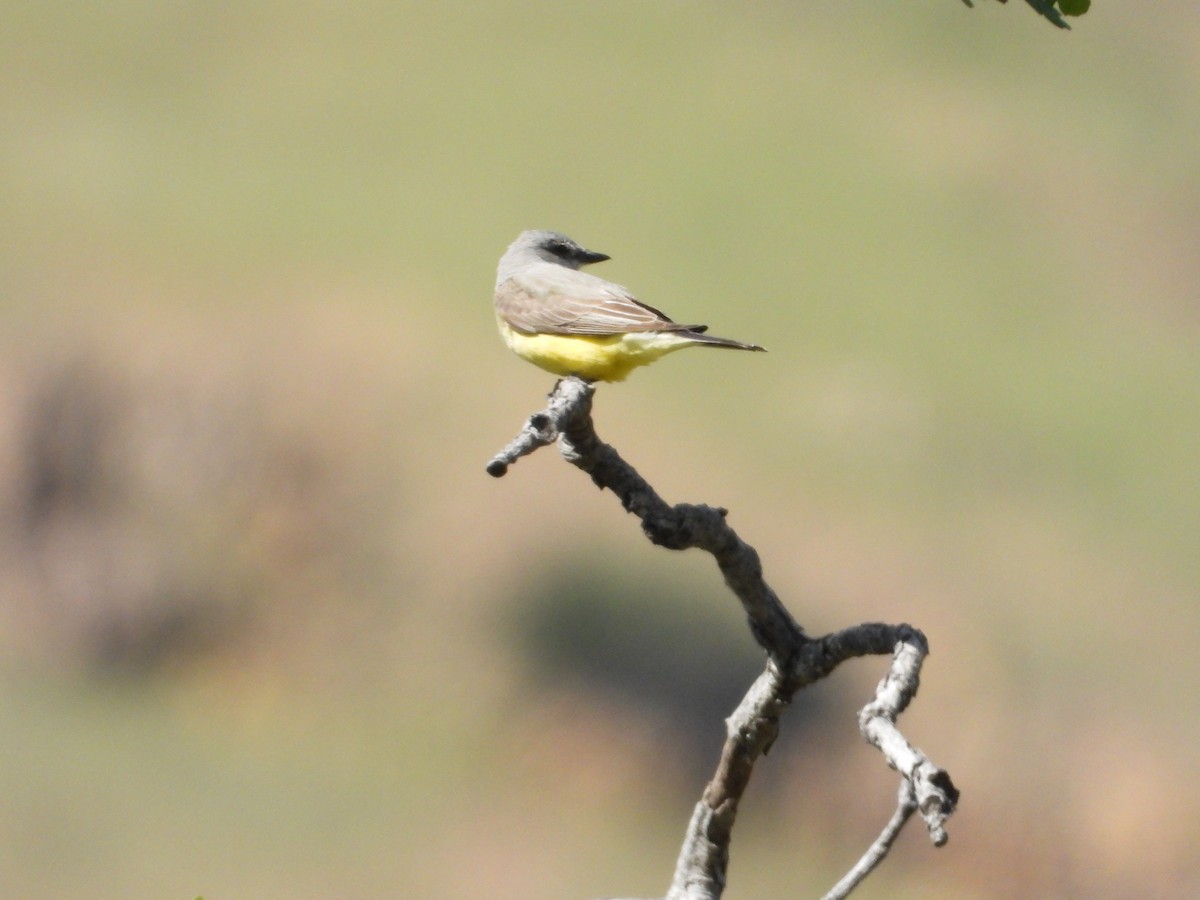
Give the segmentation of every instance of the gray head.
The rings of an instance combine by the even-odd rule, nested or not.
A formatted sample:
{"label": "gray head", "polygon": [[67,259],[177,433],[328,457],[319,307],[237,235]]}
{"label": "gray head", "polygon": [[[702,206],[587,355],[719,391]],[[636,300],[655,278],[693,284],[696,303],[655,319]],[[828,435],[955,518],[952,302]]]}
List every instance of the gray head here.
{"label": "gray head", "polygon": [[531,264],[542,262],[563,266],[578,271],[582,266],[611,259],[605,254],[587,250],[569,237],[559,232],[543,230],[530,230],[521,233],[505,252],[499,263],[497,285],[513,275],[518,269]]}

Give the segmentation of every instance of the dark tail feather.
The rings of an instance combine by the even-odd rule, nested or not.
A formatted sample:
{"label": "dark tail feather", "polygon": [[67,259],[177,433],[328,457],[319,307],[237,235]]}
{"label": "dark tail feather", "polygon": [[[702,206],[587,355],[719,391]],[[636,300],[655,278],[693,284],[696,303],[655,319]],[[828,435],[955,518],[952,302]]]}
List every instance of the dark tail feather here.
{"label": "dark tail feather", "polygon": [[707,326],[698,326],[681,332],[697,342],[712,346],[762,352],[766,352],[764,347],[756,345],[713,336],[703,333]]}

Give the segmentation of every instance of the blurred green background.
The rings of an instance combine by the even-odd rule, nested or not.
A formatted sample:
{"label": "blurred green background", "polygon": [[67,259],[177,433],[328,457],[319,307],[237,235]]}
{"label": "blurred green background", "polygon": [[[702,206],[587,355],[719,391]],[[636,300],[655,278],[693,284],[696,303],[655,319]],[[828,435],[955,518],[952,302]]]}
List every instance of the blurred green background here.
{"label": "blurred green background", "polygon": [[[1189,897],[1200,891],[1196,626],[1200,611],[1200,6],[1101,2],[1062,33],[1018,3],[628,3],[3,3],[0,61],[0,887],[5,897],[312,897],[548,898],[662,894],[687,820],[721,744],[722,721],[763,662],[709,558],[651,548],[613,498],[546,450],[493,481],[482,467],[539,405],[554,379],[509,355],[496,336],[489,302],[496,258],[522,228],[558,228],[614,258],[596,270],[680,318],[768,347],[769,355],[685,353],[597,393],[596,426],[669,500],[722,504],[796,617],[814,634],[868,620],[911,621],[933,643],[920,697],[901,724],[964,791],[948,847],[935,851],[915,825],[861,897]],[[856,733],[855,714],[883,670],[879,660],[854,663],[798,700],[774,752],[758,769],[735,833],[728,897],[817,896],[848,867],[891,813],[896,781]]]}

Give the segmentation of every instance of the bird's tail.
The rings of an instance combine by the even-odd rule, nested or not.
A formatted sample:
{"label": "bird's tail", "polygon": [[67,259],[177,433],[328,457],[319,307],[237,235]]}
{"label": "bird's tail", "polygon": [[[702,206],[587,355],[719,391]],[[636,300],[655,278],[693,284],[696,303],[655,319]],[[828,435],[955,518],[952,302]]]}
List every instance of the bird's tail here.
{"label": "bird's tail", "polygon": [[704,333],[707,326],[698,326],[679,333],[697,343],[711,346],[762,352],[766,352],[764,347],[757,345],[714,336]]}

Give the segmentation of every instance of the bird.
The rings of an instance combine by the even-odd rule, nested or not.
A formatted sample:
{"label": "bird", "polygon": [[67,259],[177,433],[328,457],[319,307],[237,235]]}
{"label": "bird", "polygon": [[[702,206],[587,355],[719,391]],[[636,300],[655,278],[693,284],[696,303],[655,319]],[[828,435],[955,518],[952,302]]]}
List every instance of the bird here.
{"label": "bird", "polygon": [[589,382],[621,382],[637,367],[647,365],[672,352],[691,346],[719,347],[762,352],[764,347],[706,334],[707,325],[678,324],[661,311],[636,299],[627,288],[582,271],[582,267],[611,259],[608,255],[587,249],[559,231],[531,230],[523,231],[500,258],[493,301],[498,327],[506,344],[518,356],[558,376],[577,376]]}

